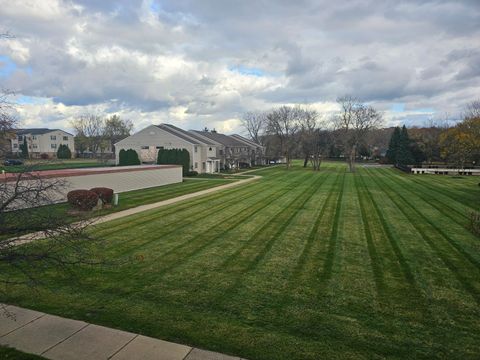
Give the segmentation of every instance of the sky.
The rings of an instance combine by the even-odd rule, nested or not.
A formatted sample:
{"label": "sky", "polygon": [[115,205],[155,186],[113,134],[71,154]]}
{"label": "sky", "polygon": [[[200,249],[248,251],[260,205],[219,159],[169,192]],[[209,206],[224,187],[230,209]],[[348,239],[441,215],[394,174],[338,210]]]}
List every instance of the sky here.
{"label": "sky", "polygon": [[336,99],[344,95],[354,96],[383,112],[385,125],[422,126],[432,121],[456,120],[469,102],[480,98],[480,0],[397,1],[354,0],[350,1],[312,0],[170,0],[0,0],[0,33],[9,32],[13,37],[0,39],[0,88],[14,90],[15,114],[23,127],[42,127],[70,129],[72,120],[86,114],[105,116],[116,114],[133,121],[136,131],[151,124],[166,122],[188,129],[214,128],[225,133],[243,132],[240,119],[246,111],[268,110],[281,105],[303,104],[329,117],[337,110]]}

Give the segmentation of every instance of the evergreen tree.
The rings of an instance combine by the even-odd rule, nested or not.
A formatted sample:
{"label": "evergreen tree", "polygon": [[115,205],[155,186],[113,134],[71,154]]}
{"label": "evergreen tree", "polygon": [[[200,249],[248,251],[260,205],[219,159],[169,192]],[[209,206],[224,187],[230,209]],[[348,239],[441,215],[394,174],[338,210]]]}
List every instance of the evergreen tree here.
{"label": "evergreen tree", "polygon": [[20,145],[21,153],[22,158],[23,158],[27,159],[29,156],[27,141],[26,137],[24,137],[24,141],[22,145]]}
{"label": "evergreen tree", "polygon": [[72,156],[71,152],[69,148],[66,144],[61,144],[58,149],[57,152],[57,158],[60,159],[70,159]]}
{"label": "evergreen tree", "polygon": [[409,165],[415,163],[411,151],[411,141],[408,134],[408,131],[405,125],[404,125],[401,130],[400,134],[398,152],[397,150],[396,159],[397,163],[403,165]]}
{"label": "evergreen tree", "polygon": [[140,161],[138,155],[136,151],[132,149],[128,149],[127,152],[127,165],[140,165]]}
{"label": "evergreen tree", "polygon": [[123,149],[121,149],[119,153],[119,165],[122,166],[127,165],[126,151]]}
{"label": "evergreen tree", "polygon": [[398,163],[397,158],[399,151],[400,144],[401,132],[399,127],[395,127],[394,132],[393,132],[389,143],[389,147],[387,151],[386,156],[388,159],[390,163],[394,164]]}

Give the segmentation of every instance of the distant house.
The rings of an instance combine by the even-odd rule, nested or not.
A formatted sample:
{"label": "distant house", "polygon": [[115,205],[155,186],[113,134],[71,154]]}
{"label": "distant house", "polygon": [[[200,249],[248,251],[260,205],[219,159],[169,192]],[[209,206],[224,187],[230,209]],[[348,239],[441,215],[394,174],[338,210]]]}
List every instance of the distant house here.
{"label": "distant house", "polygon": [[72,154],[74,154],[74,135],[59,129],[37,128],[32,128],[30,129],[19,129],[14,131],[14,136],[10,139],[11,143],[11,150],[13,154],[17,154],[21,153],[21,146],[26,141],[28,148],[29,155],[33,158],[40,158],[43,153],[50,158],[56,157],[59,146],[63,144],[68,146]]}
{"label": "distant house", "polygon": [[152,125],[116,143],[115,144],[116,159],[117,165],[119,160],[119,153],[122,149],[126,150],[131,149],[136,150],[142,163],[155,163],[159,149],[186,149],[190,155],[190,169],[202,173],[211,173],[218,172],[226,167],[231,168],[239,167],[243,165],[248,166],[257,163],[262,163],[261,157],[259,149],[264,149],[259,145],[254,143],[238,135],[230,136],[213,132],[204,131],[184,130],[169,124]]}
{"label": "distant house", "polygon": [[220,159],[221,167],[236,168],[243,166],[259,165],[264,163],[263,156],[263,147],[239,135],[235,134],[230,136],[218,133],[215,131],[198,131],[192,130],[189,132],[194,132],[203,137],[220,144],[217,155]]}

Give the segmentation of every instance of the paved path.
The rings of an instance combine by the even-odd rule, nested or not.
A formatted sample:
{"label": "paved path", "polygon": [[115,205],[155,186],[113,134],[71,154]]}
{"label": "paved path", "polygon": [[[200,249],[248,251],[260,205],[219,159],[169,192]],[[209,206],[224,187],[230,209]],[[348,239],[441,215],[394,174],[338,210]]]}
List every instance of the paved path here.
{"label": "paved path", "polygon": [[125,360],[242,360],[239,358],[178,344],[119,330],[96,325],[9,305],[5,305],[5,307],[0,309],[0,345],[12,347],[24,352],[39,355],[48,359],[59,360],[98,360],[102,359]]}
{"label": "paved path", "polygon": [[[222,190],[237,186],[254,181],[261,178],[261,176],[251,175],[251,177],[242,180],[238,180],[230,183],[199,191],[172,198],[154,203],[139,206],[89,220],[89,225],[95,225],[114,220],[149,210],[177,203],[182,201],[216,192]],[[25,244],[35,240],[39,240],[45,238],[45,233],[42,231],[23,235],[12,240],[17,245]]]}

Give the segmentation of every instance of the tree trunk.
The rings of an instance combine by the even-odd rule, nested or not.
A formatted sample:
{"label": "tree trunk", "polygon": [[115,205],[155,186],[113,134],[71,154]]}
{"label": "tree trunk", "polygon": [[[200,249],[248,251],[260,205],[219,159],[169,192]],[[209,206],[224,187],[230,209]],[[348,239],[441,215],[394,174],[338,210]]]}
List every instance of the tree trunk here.
{"label": "tree trunk", "polygon": [[349,168],[350,172],[355,172],[355,168],[356,150],[356,145],[353,145],[351,151],[350,150],[349,161]]}
{"label": "tree trunk", "polygon": [[304,163],[303,167],[306,168],[308,164],[309,157],[308,153],[307,155],[305,155]]}

